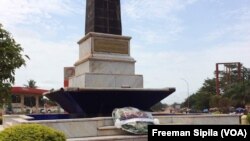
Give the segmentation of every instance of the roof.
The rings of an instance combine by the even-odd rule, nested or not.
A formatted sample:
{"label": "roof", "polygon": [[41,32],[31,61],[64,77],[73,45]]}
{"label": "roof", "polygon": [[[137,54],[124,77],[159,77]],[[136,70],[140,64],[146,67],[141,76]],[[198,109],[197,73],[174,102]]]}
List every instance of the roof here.
{"label": "roof", "polygon": [[33,88],[21,87],[12,87],[11,92],[13,94],[24,94],[37,95],[41,95],[42,97],[43,93],[48,92],[48,90],[42,89]]}

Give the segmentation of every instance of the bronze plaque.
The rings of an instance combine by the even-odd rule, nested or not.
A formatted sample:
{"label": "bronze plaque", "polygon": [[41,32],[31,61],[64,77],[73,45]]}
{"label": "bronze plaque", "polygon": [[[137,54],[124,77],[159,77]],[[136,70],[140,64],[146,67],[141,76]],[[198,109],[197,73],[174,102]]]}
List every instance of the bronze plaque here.
{"label": "bronze plaque", "polygon": [[95,39],[94,42],[94,51],[97,52],[101,52],[114,53],[123,54],[127,54],[129,53],[128,46],[128,41],[118,40],[101,39]]}

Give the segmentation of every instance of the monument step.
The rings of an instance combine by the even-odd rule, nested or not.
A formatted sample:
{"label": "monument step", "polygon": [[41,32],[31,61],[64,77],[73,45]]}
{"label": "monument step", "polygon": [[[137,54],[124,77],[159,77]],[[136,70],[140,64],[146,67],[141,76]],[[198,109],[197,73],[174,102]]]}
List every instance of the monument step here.
{"label": "monument step", "polygon": [[120,135],[125,135],[129,134],[121,129],[117,128],[114,126],[102,126],[104,127],[100,127],[96,128],[98,129],[98,136],[108,136],[113,135],[111,136]]}
{"label": "monument step", "polygon": [[102,127],[98,127],[98,130],[106,130],[119,129],[114,126],[104,126]]}
{"label": "monument step", "polygon": [[147,135],[119,135],[115,136],[107,136],[91,137],[79,138],[75,138],[67,139],[67,141],[147,141],[148,139]]}

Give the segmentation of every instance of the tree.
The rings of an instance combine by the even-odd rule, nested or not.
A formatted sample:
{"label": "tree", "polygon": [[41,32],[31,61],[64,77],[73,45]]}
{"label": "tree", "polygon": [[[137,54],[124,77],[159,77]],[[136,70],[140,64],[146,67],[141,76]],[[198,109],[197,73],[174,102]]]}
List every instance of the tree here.
{"label": "tree", "polygon": [[[21,67],[21,66],[25,65],[25,60],[23,55],[21,54],[23,51],[22,47],[17,43],[16,42],[9,32],[4,29],[3,28],[1,24],[0,25],[0,103],[2,104],[4,103],[8,103],[10,99],[10,95],[11,85],[14,84],[15,80],[15,71],[16,69]],[[29,58],[26,54],[25,57],[29,59]]]}
{"label": "tree", "polygon": [[[220,84],[221,88],[223,92],[221,95],[216,95],[216,82],[215,78],[205,80],[202,86],[196,93],[192,95],[188,98],[189,100],[191,109],[197,110],[201,110],[204,108],[217,108],[221,111],[219,112],[228,113],[229,111],[231,106],[236,107],[243,107],[247,104],[250,104],[250,69],[248,68],[243,67],[241,71],[242,75],[241,73],[242,78],[240,80],[238,76],[237,66],[233,65],[227,65],[226,67],[230,68],[231,72],[232,73],[228,74],[223,71],[220,72],[221,77]],[[186,99],[182,104],[182,108],[183,107],[188,104]]]}
{"label": "tree", "polygon": [[227,90],[223,96],[226,97],[230,98],[232,102],[231,103],[232,106],[237,107],[243,107],[247,104],[250,104],[250,81],[244,81],[246,82],[239,83],[235,83]]}
{"label": "tree", "polygon": [[229,112],[229,108],[231,104],[231,102],[229,98],[225,97],[221,97],[218,104],[219,104],[219,107],[218,105],[220,112],[224,113],[228,113]]}
{"label": "tree", "polygon": [[[204,82],[202,87],[194,94],[189,97],[190,105],[191,108],[197,110],[201,110],[204,108],[218,108],[221,112],[225,113],[229,112],[229,110],[231,106],[236,107],[243,107],[247,104],[250,104],[250,84],[249,77],[245,76],[243,80],[238,82],[238,81],[231,82],[231,84],[226,86],[227,87],[221,87],[224,89],[224,93],[220,95],[216,95],[215,83],[215,79],[206,79]],[[187,101],[187,100],[183,102],[182,106],[186,105]],[[245,71],[244,74],[248,74],[250,73]]]}
{"label": "tree", "polygon": [[30,88],[37,88],[36,83],[36,81],[35,81],[31,79],[31,80],[26,81],[28,82],[28,84],[24,84],[25,87]]}
{"label": "tree", "polygon": [[209,107],[212,108],[218,108],[220,105],[219,104],[221,97],[221,95],[215,95],[211,96],[209,103]]}
{"label": "tree", "polygon": [[[211,96],[216,94],[215,79],[206,79],[203,84],[203,85],[196,93],[192,95],[188,98],[190,103],[190,108],[194,110],[202,111],[204,109],[210,108],[210,100]],[[183,106],[188,104],[186,104],[187,102],[187,98],[182,105]]]}
{"label": "tree", "polygon": [[211,94],[212,95],[216,94],[216,83],[215,78],[211,79],[207,78],[204,82],[202,87],[201,87],[199,91],[205,92]]}

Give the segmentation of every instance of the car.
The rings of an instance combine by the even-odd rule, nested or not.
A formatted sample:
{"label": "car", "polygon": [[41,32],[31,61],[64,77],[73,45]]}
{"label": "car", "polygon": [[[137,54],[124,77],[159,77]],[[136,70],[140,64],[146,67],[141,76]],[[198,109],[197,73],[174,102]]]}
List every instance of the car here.
{"label": "car", "polygon": [[209,110],[207,109],[203,109],[203,113],[209,113]]}
{"label": "car", "polygon": [[246,109],[239,107],[235,109],[236,114],[244,114],[246,111]]}

